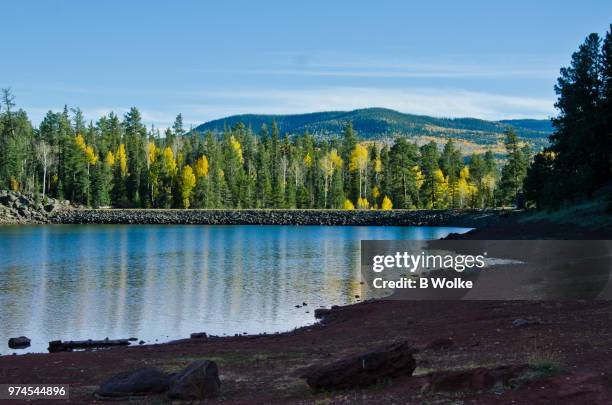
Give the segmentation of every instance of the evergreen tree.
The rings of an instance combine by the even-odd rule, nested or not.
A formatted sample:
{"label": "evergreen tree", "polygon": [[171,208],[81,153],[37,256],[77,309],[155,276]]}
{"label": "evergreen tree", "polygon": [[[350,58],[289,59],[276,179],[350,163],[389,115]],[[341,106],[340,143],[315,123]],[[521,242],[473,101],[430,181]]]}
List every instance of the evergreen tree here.
{"label": "evergreen tree", "polygon": [[498,191],[499,197],[499,201],[503,204],[511,204],[516,203],[517,196],[522,189],[522,185],[526,172],[529,160],[529,154],[527,149],[521,146],[517,136],[511,129],[506,132],[505,144],[507,155],[507,159],[505,164],[502,169],[501,178]]}

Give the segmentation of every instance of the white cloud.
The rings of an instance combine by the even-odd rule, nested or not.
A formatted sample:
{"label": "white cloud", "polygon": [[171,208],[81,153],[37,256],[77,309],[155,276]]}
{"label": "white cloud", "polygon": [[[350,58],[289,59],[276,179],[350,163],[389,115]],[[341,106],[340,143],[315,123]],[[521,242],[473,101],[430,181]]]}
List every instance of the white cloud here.
{"label": "white cloud", "polygon": [[[251,113],[262,114],[294,114],[334,110],[348,110],[371,107],[384,107],[407,113],[445,117],[471,117],[492,120],[515,118],[548,118],[554,114],[553,99],[480,92],[456,89],[347,87],[315,87],[303,89],[277,89],[255,88],[230,89],[200,92],[196,91],[176,92],[172,94],[175,102],[165,106],[148,103],[150,97],[144,97],[136,91],[132,95],[134,99],[132,103],[138,107],[147,126],[154,125],[162,131],[171,126],[177,114],[182,112],[185,127],[194,126],[210,120],[222,118],[230,115]],[[82,110],[87,120],[94,120],[113,111],[121,117],[130,107],[84,106]],[[25,106],[34,123],[38,124],[49,109]],[[61,111],[64,106],[55,106],[54,111]],[[175,100],[186,100],[183,104]]]}
{"label": "white cloud", "polygon": [[413,88],[398,89],[357,87],[334,87],[293,90],[271,90],[257,89],[207,93],[202,103],[192,103],[176,106],[190,122],[202,122],[234,114],[250,113],[283,114],[303,113],[332,110],[349,110],[370,107],[382,107],[394,109],[401,112],[442,117],[472,117],[493,120],[524,117],[535,118],[549,118],[553,113],[553,99],[525,97],[476,92],[457,89],[440,90]]}

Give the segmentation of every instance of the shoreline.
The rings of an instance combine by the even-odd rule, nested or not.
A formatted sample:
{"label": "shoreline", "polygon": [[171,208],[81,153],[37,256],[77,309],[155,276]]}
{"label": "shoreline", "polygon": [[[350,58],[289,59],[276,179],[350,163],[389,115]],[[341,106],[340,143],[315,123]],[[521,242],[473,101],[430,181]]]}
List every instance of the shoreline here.
{"label": "shoreline", "polygon": [[450,226],[474,228],[498,223],[506,212],[497,210],[391,210],[387,211],[377,210],[331,210],[271,209],[106,209],[75,209],[59,211],[51,217],[50,223],[61,224],[163,224],[186,225],[305,225],[340,226]]}
{"label": "shoreline", "polygon": [[[552,403],[599,402],[611,395],[612,357],[609,350],[612,345],[611,302],[602,301],[395,301],[381,299],[334,307],[322,321],[290,331],[271,334],[183,339],[160,343],[77,352],[23,354],[18,356],[0,355],[0,370],[4,383],[24,383],[71,384],[71,400],[81,403],[91,402],[97,385],[118,372],[153,366],[168,372],[177,372],[195,359],[211,359],[218,363],[222,381],[221,401],[227,403],[292,403],[321,400],[342,403],[355,396],[368,403],[419,403],[444,400],[454,395],[480,403],[539,403],[544,400]],[[307,371],[343,358],[399,342],[407,342],[416,349],[417,368],[412,376],[405,376],[370,388],[324,393],[311,391],[301,377]],[[536,356],[549,356],[561,368],[561,372],[525,381],[513,389],[496,390],[472,390],[463,386],[449,392],[437,392],[430,389],[433,376],[458,370],[494,370],[498,367],[528,367]],[[494,226],[478,228],[461,235],[449,235],[454,239],[497,239],[610,237],[609,233],[547,222],[521,224],[510,220]],[[538,319],[537,324],[527,327],[514,326],[514,322],[521,319]],[[163,395],[143,398],[144,403],[165,401]],[[585,345],[587,340],[598,344]]]}

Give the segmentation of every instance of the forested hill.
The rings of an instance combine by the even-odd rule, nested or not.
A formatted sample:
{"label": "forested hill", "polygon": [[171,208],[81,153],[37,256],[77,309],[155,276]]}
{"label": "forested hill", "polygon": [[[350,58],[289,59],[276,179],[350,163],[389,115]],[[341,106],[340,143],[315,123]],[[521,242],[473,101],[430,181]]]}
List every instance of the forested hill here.
{"label": "forested hill", "polygon": [[270,126],[273,120],[277,123],[282,134],[300,134],[306,131],[319,136],[341,135],[345,123],[350,120],[359,136],[365,139],[383,139],[400,135],[426,140],[430,137],[439,138],[451,137],[480,145],[494,145],[500,142],[506,128],[513,127],[520,138],[528,140],[537,147],[545,144],[552,130],[550,121],[529,119],[496,121],[489,121],[472,118],[438,118],[427,116],[407,114],[385,108],[369,108],[350,111],[336,111],[289,115],[259,115],[253,114],[235,115],[205,123],[195,128],[200,132],[222,132],[225,126],[231,127],[240,122],[257,132],[264,123]]}

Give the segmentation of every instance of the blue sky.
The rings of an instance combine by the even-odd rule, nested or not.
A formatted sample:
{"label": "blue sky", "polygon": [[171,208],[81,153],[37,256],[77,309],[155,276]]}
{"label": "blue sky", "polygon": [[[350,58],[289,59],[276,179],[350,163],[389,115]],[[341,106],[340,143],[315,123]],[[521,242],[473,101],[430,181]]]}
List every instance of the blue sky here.
{"label": "blue sky", "polygon": [[177,113],[182,112],[187,125],[238,113],[297,113],[327,110],[344,110],[372,106],[393,108],[403,112],[449,117],[468,116],[489,119],[525,117],[546,118],[554,114],[554,85],[560,67],[567,64],[571,54],[591,31],[603,34],[612,22],[612,2],[608,1],[463,1],[305,1],[235,1],[215,2],[193,1],[21,1],[5,2],[0,9],[3,37],[0,43],[0,87],[12,87],[19,107],[26,109],[36,125],[48,109],[59,110],[66,104],[80,107],[89,120],[111,111],[122,113],[134,105],[140,109],[146,122],[163,128],[169,125]]}

